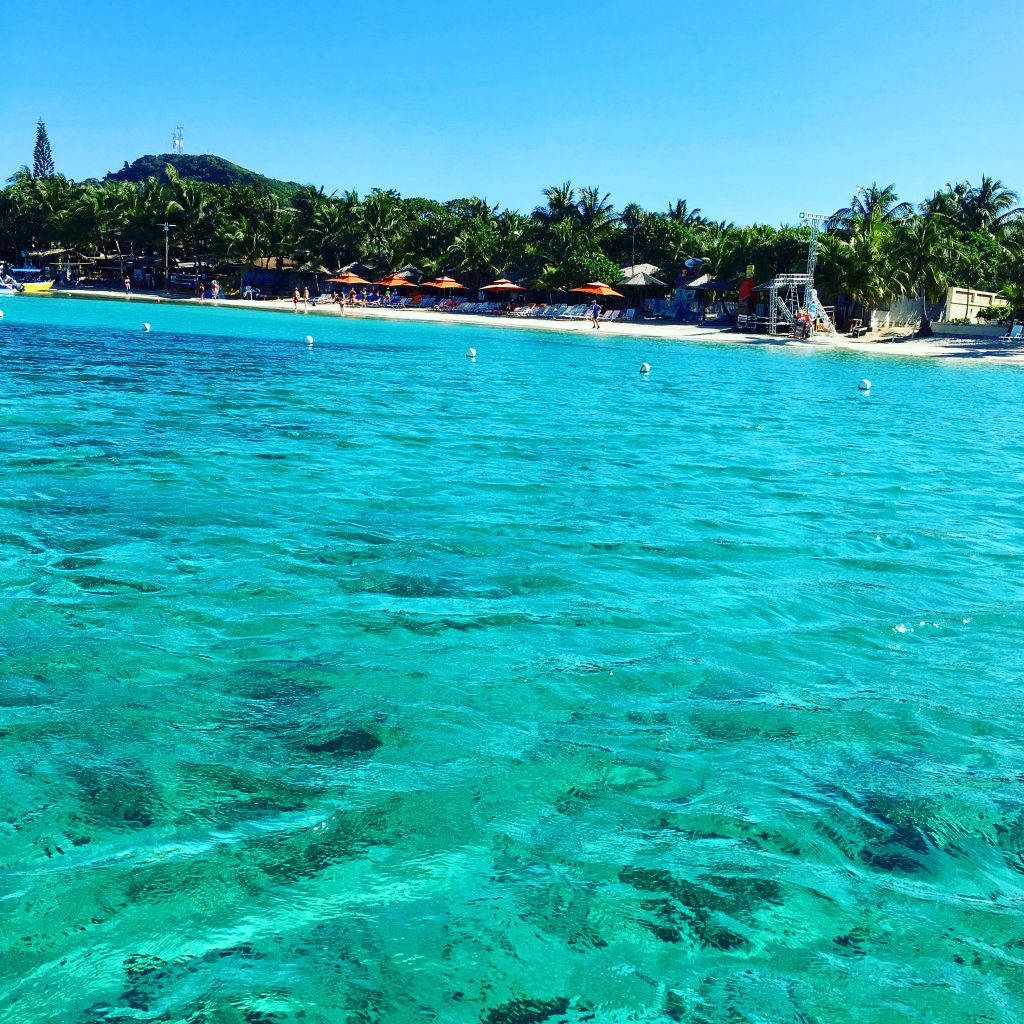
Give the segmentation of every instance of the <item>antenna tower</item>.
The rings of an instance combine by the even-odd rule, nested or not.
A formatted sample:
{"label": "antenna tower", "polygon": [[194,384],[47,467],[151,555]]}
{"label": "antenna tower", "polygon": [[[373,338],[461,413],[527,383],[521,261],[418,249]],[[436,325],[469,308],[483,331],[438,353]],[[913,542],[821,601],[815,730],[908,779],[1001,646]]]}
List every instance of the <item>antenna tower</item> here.
{"label": "antenna tower", "polygon": [[183,126],[177,126],[175,130],[172,134],[172,152],[175,156],[184,154]]}

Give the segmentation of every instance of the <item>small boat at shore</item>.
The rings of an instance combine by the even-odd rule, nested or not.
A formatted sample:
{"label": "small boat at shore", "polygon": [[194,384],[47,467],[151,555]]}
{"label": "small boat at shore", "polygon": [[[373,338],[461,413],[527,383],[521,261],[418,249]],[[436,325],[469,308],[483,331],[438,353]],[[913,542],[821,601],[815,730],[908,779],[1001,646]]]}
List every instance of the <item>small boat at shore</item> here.
{"label": "small boat at shore", "polygon": [[37,268],[10,268],[10,274],[0,274],[0,294],[37,294],[47,292],[54,288],[55,279],[44,280]]}

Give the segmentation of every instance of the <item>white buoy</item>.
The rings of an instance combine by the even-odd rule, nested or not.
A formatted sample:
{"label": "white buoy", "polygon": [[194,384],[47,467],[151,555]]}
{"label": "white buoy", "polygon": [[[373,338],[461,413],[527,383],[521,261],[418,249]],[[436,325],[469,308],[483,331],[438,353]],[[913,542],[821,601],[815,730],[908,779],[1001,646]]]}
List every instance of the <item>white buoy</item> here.
{"label": "white buoy", "polygon": [[145,332],[150,332],[151,328],[151,326],[148,322],[144,322],[142,326],[142,330]]}
{"label": "white buoy", "polygon": [[308,346],[312,346],[314,343],[314,339],[312,336],[308,335],[306,337],[306,342]]}
{"label": "white buoy", "polygon": [[472,360],[476,358],[477,353],[475,348],[469,347],[466,352],[466,358]]}
{"label": "white buoy", "polygon": [[870,379],[862,379],[858,385],[858,389],[862,391],[870,391],[872,386]]}
{"label": "white buoy", "polygon": [[650,364],[646,362],[641,364],[640,373],[645,375],[650,373],[651,369]]}
{"label": "white buoy", "polygon": [[3,319],[3,312],[4,311],[0,310],[0,319]]}

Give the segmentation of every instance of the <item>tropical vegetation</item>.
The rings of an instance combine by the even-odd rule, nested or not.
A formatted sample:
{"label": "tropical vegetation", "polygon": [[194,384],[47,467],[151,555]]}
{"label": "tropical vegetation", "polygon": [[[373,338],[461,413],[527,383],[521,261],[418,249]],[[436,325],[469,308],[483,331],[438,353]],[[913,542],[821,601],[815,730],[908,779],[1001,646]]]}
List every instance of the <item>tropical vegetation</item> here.
{"label": "tropical vegetation", "polygon": [[170,154],[142,156],[131,163],[125,162],[120,170],[106,174],[104,181],[127,181],[141,183],[152,177],[167,182],[167,168],[172,167],[181,177],[211,184],[228,185],[250,185],[262,191],[272,193],[284,200],[288,200],[302,187],[299,183],[271,178],[215,155],[174,153]]}
{"label": "tropical vegetation", "polygon": [[[195,180],[167,162],[141,180],[73,181],[59,174],[18,170],[0,192],[0,259],[13,260],[34,252],[163,257],[166,228],[171,260],[270,268],[287,266],[333,271],[356,260],[381,275],[411,264],[427,275],[451,274],[473,287],[497,276],[509,276],[553,292],[594,280],[617,281],[620,267],[649,262],[672,284],[688,257],[701,257],[713,277],[735,283],[752,263],[759,278],[804,268],[810,228],[803,226],[738,225],[708,218],[681,198],[662,210],[647,210],[632,202],[618,210],[602,189],[565,183],[545,188],[538,206],[528,213],[500,208],[477,196],[441,201],[407,197],[388,189],[330,194],[314,186],[295,187],[286,197],[257,179],[224,183]],[[1014,190],[985,175],[978,181],[947,184],[916,204],[900,199],[892,185],[861,188],[823,225],[816,278],[824,301],[842,297],[868,310],[901,295],[920,299],[923,311],[952,284],[1004,293],[1016,307],[1024,307],[1024,217]]]}

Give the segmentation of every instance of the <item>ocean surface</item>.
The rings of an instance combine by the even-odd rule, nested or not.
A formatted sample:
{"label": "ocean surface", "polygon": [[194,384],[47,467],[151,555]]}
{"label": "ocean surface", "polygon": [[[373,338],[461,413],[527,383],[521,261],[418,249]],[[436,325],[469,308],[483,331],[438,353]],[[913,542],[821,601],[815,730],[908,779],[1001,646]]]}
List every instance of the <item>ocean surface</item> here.
{"label": "ocean surface", "polygon": [[276,1024],[651,1022],[783,1024],[1018,1023],[1024,1016],[1024,514],[1024,371],[966,360],[909,361],[768,347],[739,347],[113,302],[14,297],[0,307],[0,1024]]}

